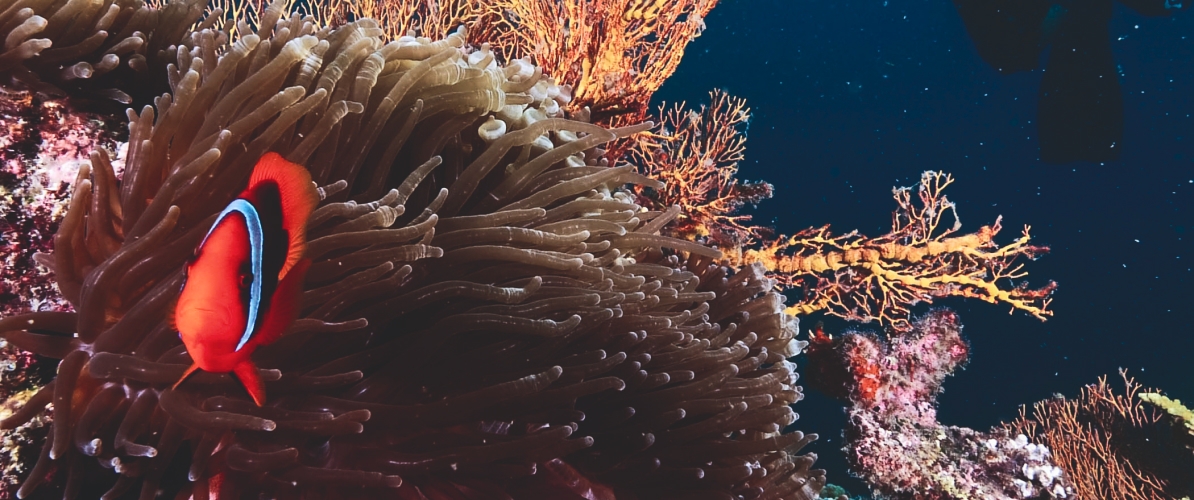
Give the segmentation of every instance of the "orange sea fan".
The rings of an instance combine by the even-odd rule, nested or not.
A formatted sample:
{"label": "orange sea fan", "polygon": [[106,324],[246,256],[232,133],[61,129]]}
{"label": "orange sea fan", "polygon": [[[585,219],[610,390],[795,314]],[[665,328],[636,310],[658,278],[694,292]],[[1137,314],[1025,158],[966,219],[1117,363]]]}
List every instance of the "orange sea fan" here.
{"label": "orange sea fan", "polygon": [[1149,391],[1121,370],[1125,388],[1122,393],[1113,389],[1103,375],[1096,384],[1086,385],[1076,399],[1059,397],[1036,403],[1030,414],[1024,406],[1018,419],[1006,425],[1012,432],[1025,434],[1049,447],[1056,463],[1068,472],[1078,493],[1077,498],[1112,500],[1176,499],[1190,495],[1194,487],[1189,471],[1194,469],[1194,457],[1175,440],[1162,412],[1141,403],[1136,394]]}
{"label": "orange sea fan", "polygon": [[472,29],[480,23],[486,10],[483,4],[489,0],[435,0],[417,1],[395,0],[326,0],[318,5],[322,17],[335,24],[367,17],[377,20],[387,39],[395,39],[413,32],[419,36],[440,39],[453,32],[463,24],[476,33],[469,37],[469,42],[478,45],[489,40],[480,37],[483,33]]}
{"label": "orange sea fan", "polygon": [[738,213],[743,206],[755,204],[772,196],[773,187],[767,182],[745,182],[737,179],[738,163],[745,157],[745,131],[751,113],[744,100],[719,90],[710,92],[710,104],[697,110],[687,109],[682,102],[669,107],[665,104],[659,107],[660,124],[656,131],[638,136],[628,153],[632,163],[637,164],[645,175],[664,182],[666,187],[656,192],[639,189],[639,196],[662,209],[674,206],[679,207],[680,215],[672,229],[677,235],[690,239],[703,239],[709,243],[728,248],[745,245],[761,236],[763,229],[749,224],[752,216]]}

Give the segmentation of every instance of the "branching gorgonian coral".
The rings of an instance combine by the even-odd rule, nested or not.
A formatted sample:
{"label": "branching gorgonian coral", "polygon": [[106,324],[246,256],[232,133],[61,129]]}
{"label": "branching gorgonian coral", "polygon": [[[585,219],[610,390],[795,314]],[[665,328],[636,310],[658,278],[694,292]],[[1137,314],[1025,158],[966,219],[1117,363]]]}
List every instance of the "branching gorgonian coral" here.
{"label": "branching gorgonian coral", "polygon": [[[1035,259],[1048,252],[1048,248],[1032,244],[1027,225],[1018,239],[1000,246],[994,239],[1002,228],[1001,219],[970,234],[957,234],[961,228],[954,205],[942,192],[954,181],[948,173],[925,171],[918,186],[892,190],[898,209],[892,213],[892,232],[871,238],[855,232],[834,235],[828,226],[805,229],[791,236],[770,237],[759,228],[746,226],[737,209],[758,199],[757,185],[741,184],[733,175],[741,143],[732,138],[738,134],[732,112],[713,113],[710,117],[675,118],[675,111],[666,117],[667,121],[686,121],[701,132],[689,131],[687,138],[665,147],[652,146],[652,140],[642,141],[632,156],[642,162],[649,177],[670,182],[664,190],[639,189],[640,198],[649,205],[677,204],[686,218],[664,229],[666,234],[720,244],[727,266],[763,265],[784,289],[796,291],[796,301],[786,311],[795,316],[822,312],[861,322],[877,321],[902,332],[910,328],[909,316],[912,305],[945,297],[970,297],[992,303],[1005,304],[1043,320],[1054,313],[1048,308],[1057,285],[1053,281],[1035,290],[1019,280],[1027,276],[1022,259]],[[714,110],[724,109],[724,101],[715,100]]]}
{"label": "branching gorgonian coral", "polygon": [[1026,282],[1015,282],[1027,276],[1022,259],[1032,260],[1048,252],[1048,247],[1033,245],[1026,225],[1020,238],[1001,246],[993,239],[1002,230],[1001,218],[973,233],[957,235],[961,227],[954,205],[942,192],[954,181],[948,174],[927,170],[916,187],[893,189],[897,209],[892,216],[892,232],[872,238],[857,233],[833,234],[827,226],[808,229],[758,245],[724,249],[732,265],[763,264],[781,284],[799,291],[799,298],[787,311],[796,316],[822,311],[854,321],[867,322],[876,320],[899,331],[908,331],[911,305],[947,296],[975,298],[996,304],[1006,304],[1042,320],[1053,314],[1048,308],[1057,283],[1051,282],[1038,289],[1030,289]]}
{"label": "branching gorgonian coral", "polygon": [[710,92],[711,103],[697,111],[686,108],[683,103],[671,106],[661,105],[659,109],[661,122],[657,132],[637,136],[628,152],[630,160],[641,167],[646,176],[665,182],[662,190],[639,187],[640,199],[644,204],[663,207],[678,206],[681,214],[668,229],[673,235],[725,248],[737,248],[758,242],[763,236],[764,229],[749,224],[752,216],[739,212],[744,206],[756,204],[772,196],[773,186],[766,182],[745,182],[737,178],[738,164],[744,157],[747,125],[750,118],[750,110],[743,99],[731,96],[722,91]]}
{"label": "branching gorgonian coral", "polygon": [[1194,493],[1194,457],[1182,443],[1162,412],[1136,399],[1156,399],[1148,395],[1156,395],[1120,371],[1125,388],[1122,393],[1115,391],[1104,376],[1097,383],[1084,386],[1076,399],[1057,397],[1036,403],[1030,410],[1022,406],[1020,417],[1006,426],[1013,432],[1024,433],[1047,445],[1053,450],[1056,462],[1070,474],[1079,498],[1095,498],[1111,500],[1175,499],[1187,498]]}
{"label": "branching gorgonian coral", "polygon": [[[585,111],[566,116],[556,94],[529,63],[498,66],[489,50],[466,52],[462,33],[437,41],[405,37],[386,43],[376,22],[367,19],[323,29],[307,17],[283,16],[277,3],[260,18],[260,31],[229,40],[225,32],[202,28],[176,49],[167,77],[173,91],[129,116],[129,147],[124,175],[118,180],[106,153],[98,152],[81,172],[51,255],[40,256],[77,312],[40,312],[0,320],[3,337],[27,350],[62,359],[57,378],[0,426],[17,426],[53,403],[55,423],[37,465],[21,488],[22,495],[135,497],[244,497],[261,492],[278,497],[523,498],[812,498],[825,482],[810,456],[796,453],[816,436],[782,431],[797,418],[788,406],[802,398],[790,358],[803,347],[771,281],[757,265],[729,274],[715,249],[658,234],[678,212],[642,209],[620,186],[631,183],[659,186],[627,166],[608,166],[601,145],[650,128],[649,123],[610,130],[587,122]],[[271,400],[256,407],[228,375],[198,374],[177,389],[169,389],[191,361],[165,316],[180,287],[182,266],[221,208],[240,192],[256,159],[272,150],[310,169],[324,199],[309,224],[309,270],[300,318],[282,340],[258,350],[256,357]]]}
{"label": "branching gorgonian coral", "polygon": [[947,296],[969,297],[1011,306],[1043,320],[1052,314],[1048,307],[1057,284],[1051,282],[1036,290],[1019,281],[1026,276],[1021,259],[1036,259],[1049,248],[1031,244],[1027,226],[1019,239],[1001,246],[993,238],[1002,230],[1000,220],[973,233],[957,235],[961,227],[954,205],[942,192],[954,181],[947,173],[924,171],[917,186],[892,190],[897,205],[890,233],[870,238],[855,231],[835,235],[828,226],[808,228],[789,236],[774,237],[767,228],[750,225],[750,216],[740,210],[772,196],[771,184],[744,182],[736,177],[745,148],[745,127],[750,113],[743,100],[713,91],[710,104],[697,111],[680,106],[659,109],[662,125],[657,132],[636,137],[628,154],[646,176],[666,183],[659,191],[644,185],[636,188],[640,203],[658,210],[679,206],[680,217],[664,229],[665,234],[719,247],[726,255],[724,262],[732,267],[761,263],[784,288],[795,292],[796,300],[787,312],[796,316],[824,312],[858,322],[878,321],[901,332],[910,328],[909,316],[912,305]]}

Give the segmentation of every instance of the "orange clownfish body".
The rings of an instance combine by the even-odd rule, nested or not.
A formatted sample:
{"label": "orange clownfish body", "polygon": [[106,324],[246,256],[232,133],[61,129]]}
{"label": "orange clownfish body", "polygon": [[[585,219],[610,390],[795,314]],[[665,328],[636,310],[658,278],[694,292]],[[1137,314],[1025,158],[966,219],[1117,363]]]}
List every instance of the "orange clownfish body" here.
{"label": "orange clownfish body", "polygon": [[221,212],[185,269],[184,282],[174,313],[174,325],[194,362],[174,386],[179,386],[196,369],[218,373],[233,372],[259,406],[265,401],[264,387],[250,356],[257,347],[277,340],[297,316],[303,279],[310,262],[303,258],[306,242],[306,224],[319,199],[309,173],[304,167],[288,161],[276,153],[267,153],[255,166],[247,188]]}

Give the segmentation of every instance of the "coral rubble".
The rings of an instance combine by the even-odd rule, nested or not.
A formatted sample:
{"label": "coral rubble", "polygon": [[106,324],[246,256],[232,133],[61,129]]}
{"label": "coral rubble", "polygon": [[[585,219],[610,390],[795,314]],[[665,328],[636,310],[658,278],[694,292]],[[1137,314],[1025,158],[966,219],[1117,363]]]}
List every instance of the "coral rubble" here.
{"label": "coral rubble", "polygon": [[[789,406],[802,398],[790,358],[804,347],[771,281],[757,265],[729,273],[715,249],[657,234],[677,213],[639,208],[624,183],[659,185],[626,166],[609,166],[600,146],[649,128],[650,124],[608,129],[587,122],[588,112],[564,113],[568,96],[552,89],[525,60],[502,67],[487,50],[467,50],[463,32],[438,41],[405,37],[386,43],[379,26],[367,18],[329,29],[306,17],[283,15],[278,2],[262,14],[259,31],[234,36],[202,26],[168,53],[170,92],[130,116],[125,173],[118,177],[108,153],[100,149],[81,169],[51,254],[42,257],[75,312],[44,311],[0,319],[0,332],[12,344],[62,361],[56,378],[0,424],[7,428],[33,420],[52,402],[54,422],[21,496],[242,497],[246,495],[431,498],[814,498],[825,477],[799,449],[817,436],[782,430],[797,419]],[[310,222],[309,271],[301,318],[282,340],[257,351],[271,401],[262,409],[252,404],[227,375],[199,374],[177,389],[169,388],[191,361],[165,317],[181,281],[181,268],[218,211],[239,191],[256,159],[271,150],[310,168],[324,199]]]}
{"label": "coral rubble", "polygon": [[960,335],[961,326],[955,313],[947,310],[937,310],[913,321],[909,333],[891,337],[888,344],[872,334],[848,333],[835,339],[817,331],[808,350],[810,385],[847,400],[846,452],[853,472],[868,482],[877,493],[893,499],[982,499],[1073,498],[1074,489],[1064,471],[1055,464],[1049,447],[1028,441],[1027,437],[998,427],[987,433],[937,422],[935,400],[944,379],[967,360],[969,348]]}

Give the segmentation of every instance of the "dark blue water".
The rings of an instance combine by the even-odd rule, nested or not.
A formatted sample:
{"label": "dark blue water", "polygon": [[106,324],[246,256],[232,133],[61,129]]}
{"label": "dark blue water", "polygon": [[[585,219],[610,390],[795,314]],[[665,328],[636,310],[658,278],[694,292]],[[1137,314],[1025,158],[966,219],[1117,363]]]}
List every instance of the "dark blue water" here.
{"label": "dark blue water", "polygon": [[[1041,70],[1004,77],[981,60],[949,0],[874,0],[862,1],[724,0],[706,20],[709,29],[691,45],[677,73],[656,96],[657,100],[701,102],[714,87],[745,98],[754,111],[741,176],[774,182],[777,196],[751,212],[785,233],[830,222],[837,230],[879,235],[890,229],[891,187],[913,185],[925,169],[950,171],[958,181],[948,191],[968,232],[1004,216],[1003,243],[1018,237],[1021,225],[1031,223],[1036,242],[1050,246],[1053,253],[1029,265],[1031,284],[1059,281],[1052,319],[1043,323],[1023,314],[1007,315],[1007,307],[975,301],[941,301],[960,312],[973,353],[968,369],[947,381],[939,402],[942,423],[985,429],[1016,416],[1019,407],[1059,393],[1074,396],[1081,386],[1124,367],[1143,384],[1162,388],[1173,397],[1194,402],[1194,9],[1189,6],[1168,18],[1145,18],[1117,5],[1110,29],[1124,93],[1126,129],[1119,162],[1049,165],[1038,160],[1036,114]],[[865,491],[847,478],[840,452],[841,405],[816,393],[797,406],[800,429],[823,436],[815,448],[832,481]],[[805,331],[817,318],[804,319]],[[827,322],[833,331],[846,325]]]}

